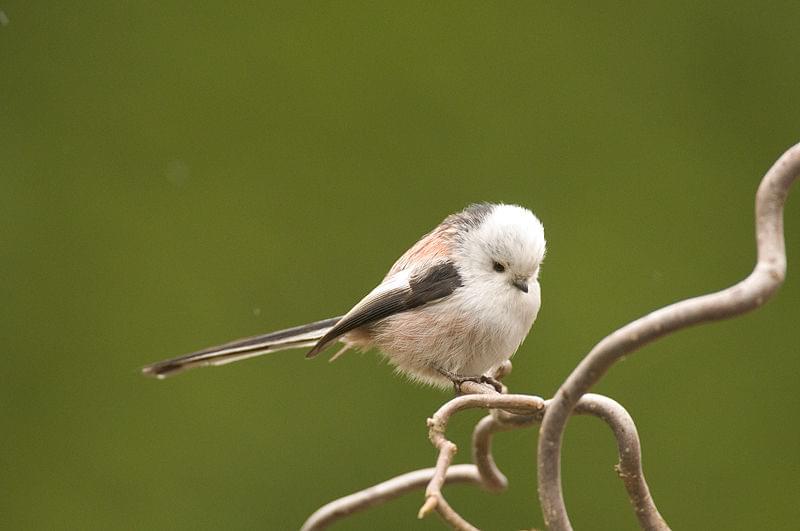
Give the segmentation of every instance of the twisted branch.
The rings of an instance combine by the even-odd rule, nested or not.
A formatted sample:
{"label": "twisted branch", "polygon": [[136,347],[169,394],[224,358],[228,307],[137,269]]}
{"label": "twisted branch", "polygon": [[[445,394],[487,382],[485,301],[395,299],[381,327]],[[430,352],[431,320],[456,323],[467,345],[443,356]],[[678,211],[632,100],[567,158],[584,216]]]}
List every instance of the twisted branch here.
{"label": "twisted branch", "polygon": [[[403,474],[358,492],[330,502],[313,513],[302,526],[301,531],[310,531],[324,529],[336,521],[343,519],[353,514],[384,503],[411,491],[425,487],[433,476],[435,468],[426,468]],[[452,466],[447,470],[446,483],[481,483],[481,478],[476,465],[462,464]]]}
{"label": "twisted branch", "polygon": [[[495,433],[528,427],[541,421],[548,402],[536,396],[499,394],[491,388],[478,384],[465,384],[461,390],[472,394],[455,398],[442,406],[428,422],[430,439],[439,452],[436,467],[410,472],[329,503],[312,514],[302,527],[302,531],[320,530],[350,515],[393,499],[407,492],[426,486],[426,500],[419,512],[420,518],[434,510],[455,529],[468,530],[476,529],[450,506],[442,493],[442,486],[451,483],[474,483],[489,491],[499,492],[507,489],[508,481],[497,466],[491,452],[492,437]],[[583,397],[576,409],[576,413],[593,415],[608,423],[616,437],[620,461],[615,467],[627,490],[631,501],[643,527],[665,530],[669,529],[657,511],[642,473],[640,445],[633,419],[621,405],[609,398],[598,395],[590,394]],[[480,420],[473,431],[472,444],[472,456],[475,464],[450,465],[458,447],[444,436],[450,418],[456,413],[471,408],[486,408],[491,412]],[[512,366],[508,363],[494,374],[501,377],[510,372]]]}
{"label": "twisted branch", "polygon": [[[595,416],[606,422],[612,429],[616,438],[620,463],[614,467],[627,490],[629,499],[633,507],[642,529],[664,531],[670,530],[668,525],[658,511],[652,498],[642,470],[640,440],[633,420],[627,411],[617,402],[603,395],[589,393],[580,398],[575,409],[575,413]],[[553,402],[549,400],[544,414]]]}
{"label": "twisted branch", "polygon": [[[456,446],[444,436],[448,421],[452,415],[465,409],[480,407],[492,409],[492,413],[478,422],[473,435],[473,459],[480,472],[483,487],[489,490],[505,490],[508,481],[497,467],[491,454],[491,435],[496,432],[522,428],[540,422],[550,402],[537,397],[526,395],[498,395],[464,396],[454,399],[442,406],[428,422],[430,429],[429,437],[439,451],[435,472],[426,490],[426,500],[419,513],[420,518],[434,510],[455,529],[464,530],[477,529],[462,517],[448,504],[441,491],[451,462],[457,450]],[[601,419],[611,427],[617,442],[619,461],[615,468],[626,489],[642,528],[663,531],[670,529],[656,508],[643,474],[641,462],[641,449],[638,435],[633,419],[619,403],[605,396],[594,394],[588,394],[582,397],[575,409],[575,413],[591,415]],[[503,410],[513,409],[516,413],[509,415]],[[525,415],[517,413],[524,411]]]}
{"label": "twisted branch", "polygon": [[765,175],[757,191],[755,216],[758,257],[754,270],[747,278],[733,286],[718,292],[685,300],[655,311],[617,330],[599,342],[566,379],[548,406],[540,431],[538,458],[539,496],[546,524],[552,530],[572,530],[563,499],[560,468],[561,448],[565,426],[569,417],[581,398],[605,373],[618,359],[663,336],[689,326],[735,316],[756,308],[768,300],[781,285],[785,277],[786,263],[783,232],[783,208],[790,186],[800,173],[800,143],[785,152]]}
{"label": "twisted branch", "polygon": [[[441,492],[448,469],[457,450],[456,445],[444,437],[449,419],[454,414],[465,409],[476,408],[494,409],[499,408],[511,408],[516,411],[525,411],[533,423],[536,414],[544,408],[545,401],[538,397],[526,395],[483,394],[457,397],[443,405],[428,422],[430,440],[439,451],[434,475],[431,479],[426,490],[426,499],[418,514],[420,519],[433,510],[437,511],[441,517],[455,529],[466,530],[473,530],[477,529],[461,517],[447,502]],[[493,487],[500,486],[507,482],[496,467],[489,451],[490,445],[489,435],[492,433],[493,427],[480,432],[480,447],[472,453],[483,461],[478,470],[490,470],[490,478],[486,482]],[[511,428],[524,426],[524,423],[510,424]],[[490,417],[493,422],[497,422],[497,417]]]}

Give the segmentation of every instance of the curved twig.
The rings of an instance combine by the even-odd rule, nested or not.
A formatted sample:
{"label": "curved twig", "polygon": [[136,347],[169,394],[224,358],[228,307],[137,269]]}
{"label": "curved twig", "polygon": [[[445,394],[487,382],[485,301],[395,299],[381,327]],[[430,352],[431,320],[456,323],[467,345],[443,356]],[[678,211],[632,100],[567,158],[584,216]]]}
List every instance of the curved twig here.
{"label": "curved twig", "polygon": [[[422,517],[435,509],[444,520],[454,528],[461,530],[472,530],[476,529],[448,504],[441,491],[451,463],[458,448],[444,436],[450,417],[461,410],[478,407],[489,408],[493,412],[479,421],[473,433],[473,460],[480,473],[481,485],[488,490],[499,491],[507,488],[507,479],[497,467],[491,454],[491,436],[497,432],[521,428],[540,422],[550,402],[528,395],[494,395],[463,396],[452,400],[441,407],[428,422],[430,429],[430,439],[439,451],[435,471],[426,490],[426,499],[418,515]],[[610,426],[617,442],[619,462],[614,468],[622,480],[642,528],[663,531],[669,531],[668,526],[656,508],[643,474],[641,462],[641,447],[633,419],[619,403],[605,396],[594,394],[587,394],[582,397],[574,412],[578,414],[588,414],[599,418]],[[510,409],[529,414],[493,414],[503,409]]]}
{"label": "curved twig", "polygon": [[[324,529],[334,522],[371,507],[385,503],[406,493],[427,486],[434,475],[436,468],[426,468],[403,474],[357,492],[330,502],[317,510],[303,524],[301,531],[308,531]],[[446,469],[444,483],[474,483],[484,485],[487,489],[493,490],[490,479],[489,483],[480,476],[479,469],[474,465],[455,465]],[[495,394],[496,390],[489,385],[468,381],[461,385],[462,392],[470,394]],[[512,371],[511,361],[506,361],[494,369],[492,376],[499,381]],[[492,433],[484,433],[483,444],[487,445]]]}
{"label": "curved twig", "polygon": [[[435,472],[435,468],[426,468],[406,473],[360,491],[333,501],[325,505],[313,513],[302,526],[301,531],[315,531],[324,529],[336,521],[371,507],[379,505],[396,498],[408,492],[426,487]],[[481,478],[476,466],[469,464],[452,465],[447,471],[445,483],[481,483]]]}
{"label": "curved twig", "polygon": [[546,525],[553,530],[565,530],[572,529],[565,507],[561,485],[560,460],[563,434],[568,418],[582,395],[592,387],[618,359],[663,336],[691,325],[727,318],[755,309],[768,300],[784,281],[786,266],[783,231],[783,207],[789,188],[800,172],[800,143],[785,152],[765,175],[757,191],[755,216],[758,257],[754,270],[747,278],[733,286],[718,292],[685,300],[655,311],[617,330],[599,342],[568,377],[557,392],[546,412],[540,431],[538,454],[539,497]]}
{"label": "curved twig", "polygon": [[[457,397],[444,404],[428,421],[430,440],[439,451],[434,474],[426,489],[426,499],[418,514],[421,519],[433,510],[437,511],[441,517],[455,529],[464,530],[473,530],[477,529],[461,517],[447,502],[441,492],[448,469],[457,450],[457,446],[445,437],[445,433],[450,416],[462,410],[473,408],[498,409],[512,409],[516,411],[525,411],[532,415],[544,408],[545,401],[538,397],[526,395],[494,394],[469,395]],[[488,461],[484,461],[482,468],[487,468]],[[483,442],[488,443],[487,437]]]}
{"label": "curved twig", "polygon": [[504,491],[508,486],[508,481],[504,474],[498,469],[491,452],[492,436],[498,432],[522,428],[535,424],[540,421],[539,415],[533,415],[512,424],[500,421],[496,417],[493,412],[482,418],[476,425],[473,431],[472,454],[473,462],[480,472],[483,487],[487,490],[494,492]]}
{"label": "curved twig", "polygon": [[[428,422],[431,439],[440,451],[436,467],[419,470],[398,476],[374,486],[326,504],[309,517],[301,529],[306,531],[324,529],[334,522],[371,507],[387,502],[409,491],[428,486],[426,501],[420,511],[420,517],[435,509],[453,528],[470,530],[476,529],[453,509],[441,493],[442,485],[452,483],[474,483],[489,491],[498,492],[507,489],[508,481],[496,465],[491,452],[492,437],[495,433],[528,427],[541,421],[549,402],[537,397],[525,395],[501,395],[488,386],[477,384],[461,389],[475,394],[454,399],[442,406]],[[643,528],[663,530],[669,529],[656,509],[642,472],[640,445],[633,419],[619,403],[603,395],[587,394],[578,403],[575,413],[593,415],[605,421],[611,428],[615,436],[620,460],[615,469],[625,485],[628,495]],[[472,435],[472,454],[474,465],[450,465],[457,447],[443,436],[450,417],[461,410],[476,407],[490,408],[490,413],[477,423]],[[512,370],[509,362],[496,375],[502,378]]]}
{"label": "curved twig", "polygon": [[[644,477],[641,459],[641,446],[636,427],[632,418],[625,408],[611,398],[602,395],[587,393],[579,401],[575,409],[575,413],[592,415],[605,421],[613,431],[618,445],[619,463],[614,467],[618,475],[622,480],[641,527],[648,530],[666,531],[670,529],[656,507]],[[550,407],[552,400],[545,406]]]}

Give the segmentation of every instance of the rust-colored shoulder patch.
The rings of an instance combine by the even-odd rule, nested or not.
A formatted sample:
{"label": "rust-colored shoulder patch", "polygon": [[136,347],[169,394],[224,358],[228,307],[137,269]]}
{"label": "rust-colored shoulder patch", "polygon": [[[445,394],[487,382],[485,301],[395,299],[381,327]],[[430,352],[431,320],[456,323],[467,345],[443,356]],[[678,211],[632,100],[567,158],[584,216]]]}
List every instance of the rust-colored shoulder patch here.
{"label": "rust-colored shoulder patch", "polygon": [[398,259],[389,271],[387,277],[393,274],[406,269],[412,264],[421,264],[425,262],[452,258],[452,251],[459,234],[477,228],[491,212],[494,206],[489,203],[476,203],[469,206],[460,212],[451,215],[446,218],[432,231],[424,236]]}
{"label": "rust-colored shoulder patch", "polygon": [[437,259],[446,259],[450,257],[454,242],[455,228],[451,226],[447,226],[443,223],[422,238],[402,255],[392,266],[387,276],[391,275],[408,268],[412,264],[419,264],[436,260]]}

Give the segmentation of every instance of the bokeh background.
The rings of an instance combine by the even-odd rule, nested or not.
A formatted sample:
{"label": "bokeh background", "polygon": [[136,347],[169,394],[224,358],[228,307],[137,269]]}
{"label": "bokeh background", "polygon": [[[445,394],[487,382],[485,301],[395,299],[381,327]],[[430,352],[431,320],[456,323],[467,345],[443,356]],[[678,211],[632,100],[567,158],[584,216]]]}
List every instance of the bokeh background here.
{"label": "bokeh background", "polygon": [[[288,352],[159,382],[138,375],[142,364],[228,340],[343,313],[375,284],[400,253],[448,214],[475,200],[515,202],[532,208],[545,223],[550,247],[542,275],[543,309],[530,337],[517,354],[508,384],[516,391],[549,396],[592,345],[615,328],[661,305],[735,283],[750,271],[755,258],[752,208],[755,188],[764,172],[789,145],[800,141],[799,4],[699,2],[588,4],[463,2],[296,4],[162,2],[61,4],[5,0],[0,5],[0,245],[2,354],[0,398],[0,529],[295,529],[324,502],[412,469],[433,465],[435,454],[426,437],[425,418],[450,396],[399,379],[375,354],[350,354],[333,364]],[[695,328],[653,344],[616,366],[596,389],[624,403],[639,424],[647,476],[660,509],[675,529],[792,529],[800,519],[800,442],[797,325],[800,314],[800,199],[790,196],[786,214],[789,273],[785,286],[764,309],[730,322]],[[615,447],[607,428],[594,419],[577,418],[568,427],[563,465],[566,500],[577,529],[636,529],[636,521],[614,471]],[[483,529],[519,529],[542,525],[535,486],[535,429],[498,436],[495,455],[512,488],[498,497],[464,485],[446,489],[452,504]],[[416,521],[421,492],[353,517],[336,529],[442,529],[437,517]],[[455,419],[451,434],[464,450],[478,412]]]}

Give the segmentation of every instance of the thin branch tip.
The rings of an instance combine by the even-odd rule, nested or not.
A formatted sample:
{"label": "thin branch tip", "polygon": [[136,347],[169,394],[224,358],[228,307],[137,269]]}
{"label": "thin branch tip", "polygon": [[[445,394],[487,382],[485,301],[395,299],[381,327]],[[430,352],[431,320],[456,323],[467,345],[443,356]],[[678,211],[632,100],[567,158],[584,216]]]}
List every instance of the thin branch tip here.
{"label": "thin branch tip", "polygon": [[438,503],[437,497],[432,495],[427,497],[424,503],[419,510],[417,517],[421,519],[425,518],[429,513],[437,507]]}

